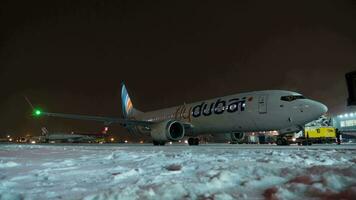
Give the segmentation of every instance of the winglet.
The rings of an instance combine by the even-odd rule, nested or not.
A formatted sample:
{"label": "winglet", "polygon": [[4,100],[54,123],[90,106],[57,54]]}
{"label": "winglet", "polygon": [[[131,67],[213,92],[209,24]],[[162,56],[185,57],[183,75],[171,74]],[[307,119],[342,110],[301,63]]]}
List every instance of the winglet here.
{"label": "winglet", "polygon": [[32,109],[33,110],[34,110],[34,106],[33,105],[27,97],[28,96],[24,96],[24,97],[26,101],[30,106]]}

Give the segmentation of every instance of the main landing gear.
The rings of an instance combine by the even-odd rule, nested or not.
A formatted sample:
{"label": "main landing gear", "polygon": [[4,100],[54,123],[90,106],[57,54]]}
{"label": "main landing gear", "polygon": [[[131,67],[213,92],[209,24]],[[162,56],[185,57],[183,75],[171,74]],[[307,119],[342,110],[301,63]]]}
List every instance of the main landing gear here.
{"label": "main landing gear", "polygon": [[188,144],[191,145],[199,145],[199,138],[189,138],[188,140]]}
{"label": "main landing gear", "polygon": [[164,146],[165,144],[165,142],[161,141],[153,141],[154,146]]}
{"label": "main landing gear", "polygon": [[279,145],[289,145],[286,138],[282,137],[277,137],[276,144]]}

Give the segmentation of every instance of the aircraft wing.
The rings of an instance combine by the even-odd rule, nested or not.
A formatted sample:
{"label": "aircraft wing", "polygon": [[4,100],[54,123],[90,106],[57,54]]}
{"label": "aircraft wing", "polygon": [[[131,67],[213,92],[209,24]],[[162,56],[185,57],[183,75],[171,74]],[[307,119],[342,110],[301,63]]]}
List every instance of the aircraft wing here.
{"label": "aircraft wing", "polygon": [[[108,125],[116,123],[121,125],[125,127],[136,126],[150,127],[156,123],[158,122],[139,120],[132,119],[116,118],[97,116],[82,115],[72,114],[58,113],[46,112],[40,111],[42,110],[35,109],[33,113],[34,116],[38,117],[43,116],[54,117],[70,119],[82,120],[95,121],[105,123],[103,124]],[[186,122],[182,122],[185,128],[188,129],[192,129],[193,125],[190,123]]]}
{"label": "aircraft wing", "polygon": [[96,116],[80,115],[72,114],[56,113],[44,112],[35,111],[35,115],[38,116],[45,116],[54,117],[71,119],[84,120],[95,121],[102,122],[108,125],[111,124],[116,123],[120,124],[124,126],[136,126],[134,125],[148,126],[152,124],[153,124],[153,122],[147,121],[135,120],[131,119],[117,118],[106,117]]}

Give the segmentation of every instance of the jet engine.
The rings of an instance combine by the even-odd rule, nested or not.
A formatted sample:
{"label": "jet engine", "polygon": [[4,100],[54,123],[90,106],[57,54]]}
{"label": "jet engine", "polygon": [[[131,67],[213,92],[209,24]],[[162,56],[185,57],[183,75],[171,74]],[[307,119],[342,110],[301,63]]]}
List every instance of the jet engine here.
{"label": "jet engine", "polygon": [[245,133],[241,132],[232,132],[234,133],[229,133],[228,136],[230,140],[231,143],[242,143],[245,137]]}
{"label": "jet engine", "polygon": [[183,124],[181,122],[172,120],[168,120],[166,121],[160,122],[156,124],[151,127],[151,136],[154,142],[155,141],[163,142],[170,141],[176,141],[180,140],[184,137],[185,133],[185,129]]}

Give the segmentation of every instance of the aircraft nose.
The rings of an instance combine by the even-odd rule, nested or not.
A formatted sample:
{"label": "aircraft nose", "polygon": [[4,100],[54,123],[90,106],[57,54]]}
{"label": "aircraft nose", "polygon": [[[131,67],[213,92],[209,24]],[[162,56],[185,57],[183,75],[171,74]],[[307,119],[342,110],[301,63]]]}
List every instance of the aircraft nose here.
{"label": "aircraft nose", "polygon": [[327,106],[319,102],[316,102],[315,100],[314,106],[315,104],[315,109],[317,113],[318,114],[320,115],[318,116],[324,115],[328,110]]}
{"label": "aircraft nose", "polygon": [[318,104],[320,104],[320,108],[323,115],[324,114],[328,111],[328,107],[325,105],[321,103]]}

